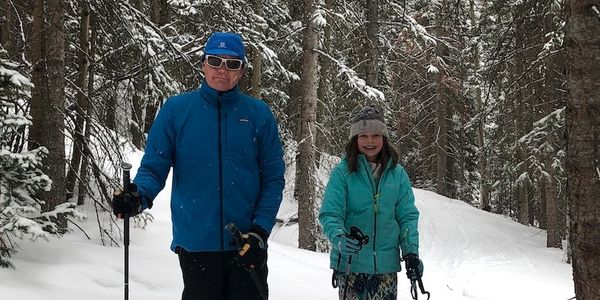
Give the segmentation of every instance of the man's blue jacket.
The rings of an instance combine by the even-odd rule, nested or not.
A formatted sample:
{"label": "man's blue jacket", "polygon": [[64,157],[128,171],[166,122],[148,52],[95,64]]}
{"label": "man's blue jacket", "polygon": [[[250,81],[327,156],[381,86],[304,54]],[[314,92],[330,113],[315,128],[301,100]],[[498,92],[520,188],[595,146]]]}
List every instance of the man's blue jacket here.
{"label": "man's blue jacket", "polygon": [[171,205],[173,232],[172,250],[179,246],[188,251],[220,251],[233,250],[234,246],[230,245],[231,236],[223,227],[232,221],[244,233],[255,224],[269,233],[275,222],[275,218],[281,202],[284,183],[284,170],[283,153],[275,119],[268,106],[263,102],[241,93],[237,86],[229,92],[217,92],[204,82],[199,89],[172,97],[162,107],[149,133],[146,150],[134,181],[144,199],[154,199],[163,188],[170,169],[173,166]]}

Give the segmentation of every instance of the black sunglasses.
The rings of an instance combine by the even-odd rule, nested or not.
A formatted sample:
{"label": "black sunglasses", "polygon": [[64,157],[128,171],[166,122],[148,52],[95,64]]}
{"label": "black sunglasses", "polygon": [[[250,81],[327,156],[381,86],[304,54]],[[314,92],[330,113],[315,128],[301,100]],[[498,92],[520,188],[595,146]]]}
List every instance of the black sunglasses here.
{"label": "black sunglasses", "polygon": [[217,68],[220,68],[223,63],[225,63],[226,68],[229,70],[237,70],[241,69],[243,65],[243,61],[241,59],[233,58],[223,58],[218,56],[210,55],[206,55],[205,58],[209,66]]}

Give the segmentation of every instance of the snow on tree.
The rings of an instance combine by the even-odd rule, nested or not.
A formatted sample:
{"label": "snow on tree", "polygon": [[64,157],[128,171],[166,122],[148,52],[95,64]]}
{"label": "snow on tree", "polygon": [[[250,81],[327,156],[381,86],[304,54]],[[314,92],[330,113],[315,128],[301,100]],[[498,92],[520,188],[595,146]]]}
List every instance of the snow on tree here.
{"label": "snow on tree", "polygon": [[40,238],[49,239],[50,235],[59,233],[55,220],[58,214],[74,215],[74,204],[66,203],[56,207],[53,211],[42,213],[42,203],[36,196],[37,192],[50,190],[52,181],[41,171],[42,159],[49,153],[45,147],[41,147],[28,151],[18,151],[20,147],[19,142],[26,127],[32,124],[30,116],[23,112],[21,108],[30,96],[30,90],[33,86],[31,82],[17,70],[19,65],[7,59],[8,55],[5,50],[0,50],[0,175],[0,230],[0,267],[13,267],[9,259],[16,250],[17,240],[28,237],[34,240]]}

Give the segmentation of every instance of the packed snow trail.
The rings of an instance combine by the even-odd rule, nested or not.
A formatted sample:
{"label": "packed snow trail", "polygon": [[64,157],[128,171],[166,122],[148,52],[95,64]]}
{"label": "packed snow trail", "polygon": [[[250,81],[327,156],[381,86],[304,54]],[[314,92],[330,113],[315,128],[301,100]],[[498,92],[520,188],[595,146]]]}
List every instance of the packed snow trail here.
{"label": "packed snow trail", "polygon": [[[459,201],[446,198],[430,192],[415,189],[417,205],[421,212],[420,225],[420,253],[425,265],[423,281],[433,300],[528,300],[532,299],[565,300],[574,296],[571,266],[562,262],[562,250],[545,248],[545,231],[521,225],[504,217],[479,210]],[[80,226],[93,238],[89,241],[82,232],[75,228],[62,239],[53,239],[51,243],[23,241],[18,253],[12,257],[16,270],[0,269],[0,300],[102,300],[123,298],[123,247],[101,246],[94,209],[87,209],[88,220]],[[181,273],[176,255],[169,250],[171,239],[171,226],[169,200],[171,178],[149,211],[155,219],[144,230],[132,223],[131,230],[129,289],[131,300],[171,300],[180,298],[182,287]],[[298,225],[275,227],[269,245],[269,287],[271,300],[326,300],[337,299],[337,291],[331,287],[331,273],[328,253],[318,253],[297,249]],[[398,300],[411,300],[410,283],[403,272],[398,274]],[[281,213],[289,216],[288,208],[295,206],[286,195]],[[133,166],[132,177],[142,154],[137,153],[130,157]],[[289,177],[286,182],[294,182]],[[422,294],[418,299],[426,299]]]}
{"label": "packed snow trail", "polygon": [[[425,265],[425,282],[433,294],[442,294],[456,297],[447,299],[567,299],[573,296],[570,278],[571,266],[562,262],[562,250],[546,248],[546,232],[536,228],[524,226],[505,217],[480,210],[460,201],[443,197],[434,193],[415,189],[417,204],[421,212],[420,224],[421,242],[421,255]],[[540,297],[540,288],[553,297],[550,298]]]}

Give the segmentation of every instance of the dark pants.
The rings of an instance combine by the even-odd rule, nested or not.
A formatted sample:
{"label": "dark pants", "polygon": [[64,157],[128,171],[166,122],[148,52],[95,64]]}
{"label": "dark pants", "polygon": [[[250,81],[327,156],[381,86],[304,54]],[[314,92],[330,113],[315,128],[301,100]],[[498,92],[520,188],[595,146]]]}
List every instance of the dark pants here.
{"label": "dark pants", "polygon": [[[239,266],[233,262],[233,257],[237,253],[233,251],[227,252],[188,252],[178,246],[177,251],[183,275],[184,285],[184,289],[181,300],[263,300],[251,276],[249,271]],[[265,267],[254,271],[257,275],[265,293],[265,297],[268,294],[267,277],[268,270],[266,264]]]}

